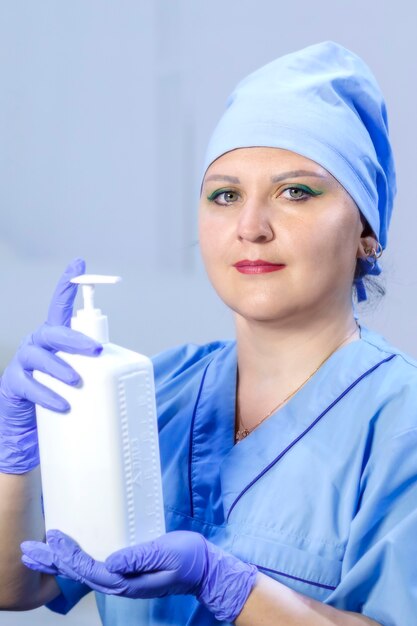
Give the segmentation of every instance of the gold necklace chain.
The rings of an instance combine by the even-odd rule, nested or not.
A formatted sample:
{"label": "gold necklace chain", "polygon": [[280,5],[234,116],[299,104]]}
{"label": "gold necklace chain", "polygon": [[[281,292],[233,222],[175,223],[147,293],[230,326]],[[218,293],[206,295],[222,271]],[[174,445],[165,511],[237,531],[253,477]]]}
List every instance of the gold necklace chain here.
{"label": "gold necklace chain", "polygon": [[293,396],[303,386],[307,383],[310,379],[320,368],[342,345],[346,341],[360,328],[360,327],[356,321],[356,328],[349,334],[333,349],[310,375],[293,391],[287,396],[266,415],[254,426],[250,429],[246,428],[243,423],[241,416],[239,416],[240,427],[237,431],[235,437],[236,442],[239,442],[246,437],[270,416],[281,406]]}

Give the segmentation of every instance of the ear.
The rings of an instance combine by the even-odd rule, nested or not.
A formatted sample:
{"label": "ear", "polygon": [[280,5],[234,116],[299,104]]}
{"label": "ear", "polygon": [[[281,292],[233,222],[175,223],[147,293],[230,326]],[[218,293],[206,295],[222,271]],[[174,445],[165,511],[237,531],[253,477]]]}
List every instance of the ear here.
{"label": "ear", "polygon": [[378,243],[376,238],[371,235],[367,235],[369,236],[361,237],[358,247],[357,253],[356,257],[364,260],[368,258],[372,253],[372,249],[377,250]]}
{"label": "ear", "polygon": [[361,214],[361,220],[363,228],[359,242],[356,257],[364,260],[368,258],[371,254],[372,249],[376,250],[378,245],[378,241],[374,233],[365,218]]}

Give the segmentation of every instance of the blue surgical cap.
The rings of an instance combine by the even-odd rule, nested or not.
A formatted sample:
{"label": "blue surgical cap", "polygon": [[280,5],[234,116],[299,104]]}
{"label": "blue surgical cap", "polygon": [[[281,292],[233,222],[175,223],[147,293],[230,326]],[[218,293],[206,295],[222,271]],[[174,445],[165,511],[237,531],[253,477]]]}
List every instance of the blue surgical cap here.
{"label": "blue surgical cap", "polygon": [[[355,54],[335,42],[326,41],[281,57],[252,73],[240,82],[228,99],[226,109],[211,137],[206,154],[203,172],[221,155],[237,148],[259,146],[280,148],[292,151],[316,162],[333,175],[351,196],[374,232],[381,246],[385,248],[396,188],[395,167],[389,137],[386,107],[383,96],[375,78],[366,64]],[[381,268],[371,260],[359,260],[363,274],[380,274]],[[355,279],[358,301],[366,299],[366,291],[361,279]]]}

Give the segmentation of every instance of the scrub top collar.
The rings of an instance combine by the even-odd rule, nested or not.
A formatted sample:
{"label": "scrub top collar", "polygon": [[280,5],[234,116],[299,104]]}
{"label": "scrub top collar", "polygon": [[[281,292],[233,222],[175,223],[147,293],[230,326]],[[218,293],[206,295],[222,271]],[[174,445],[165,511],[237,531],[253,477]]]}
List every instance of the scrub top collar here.
{"label": "scrub top collar", "polygon": [[[206,369],[199,396],[194,411],[190,447],[190,491],[192,516],[205,519],[208,510],[213,510],[222,499],[223,504],[224,522],[232,520],[233,512],[247,491],[286,454],[323,420],[332,420],[332,407],[373,371],[395,356],[381,336],[361,326],[361,338],[338,349],[288,402],[257,427],[252,433],[238,444],[234,444],[237,360],[236,342],[227,342],[222,350],[215,354]],[[212,489],[220,471],[221,490],[217,492]],[[208,508],[208,498],[217,499]]]}

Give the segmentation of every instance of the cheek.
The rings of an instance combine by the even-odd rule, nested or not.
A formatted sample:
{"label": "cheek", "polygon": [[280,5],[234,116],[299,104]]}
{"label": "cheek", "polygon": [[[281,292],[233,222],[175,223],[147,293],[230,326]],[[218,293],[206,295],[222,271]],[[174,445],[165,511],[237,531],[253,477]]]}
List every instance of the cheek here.
{"label": "cheek", "polygon": [[224,229],[220,228],[217,221],[206,214],[200,214],[199,219],[199,241],[201,253],[205,264],[208,266],[214,262],[221,254],[223,248],[222,246],[222,242],[224,235]]}
{"label": "cheek", "polygon": [[210,243],[209,243],[212,239],[212,230],[209,226],[205,217],[200,214],[199,219],[198,227],[199,239],[199,244],[201,253],[205,262],[206,260],[207,253],[210,249]]}
{"label": "cheek", "polygon": [[332,212],[326,212],[322,219],[318,218],[315,223],[299,232],[298,244],[300,251],[300,257],[323,278],[336,275],[345,275],[349,277],[356,264],[356,254],[360,233],[358,212],[356,208],[352,210],[352,207],[347,206],[342,209],[338,207]]}

